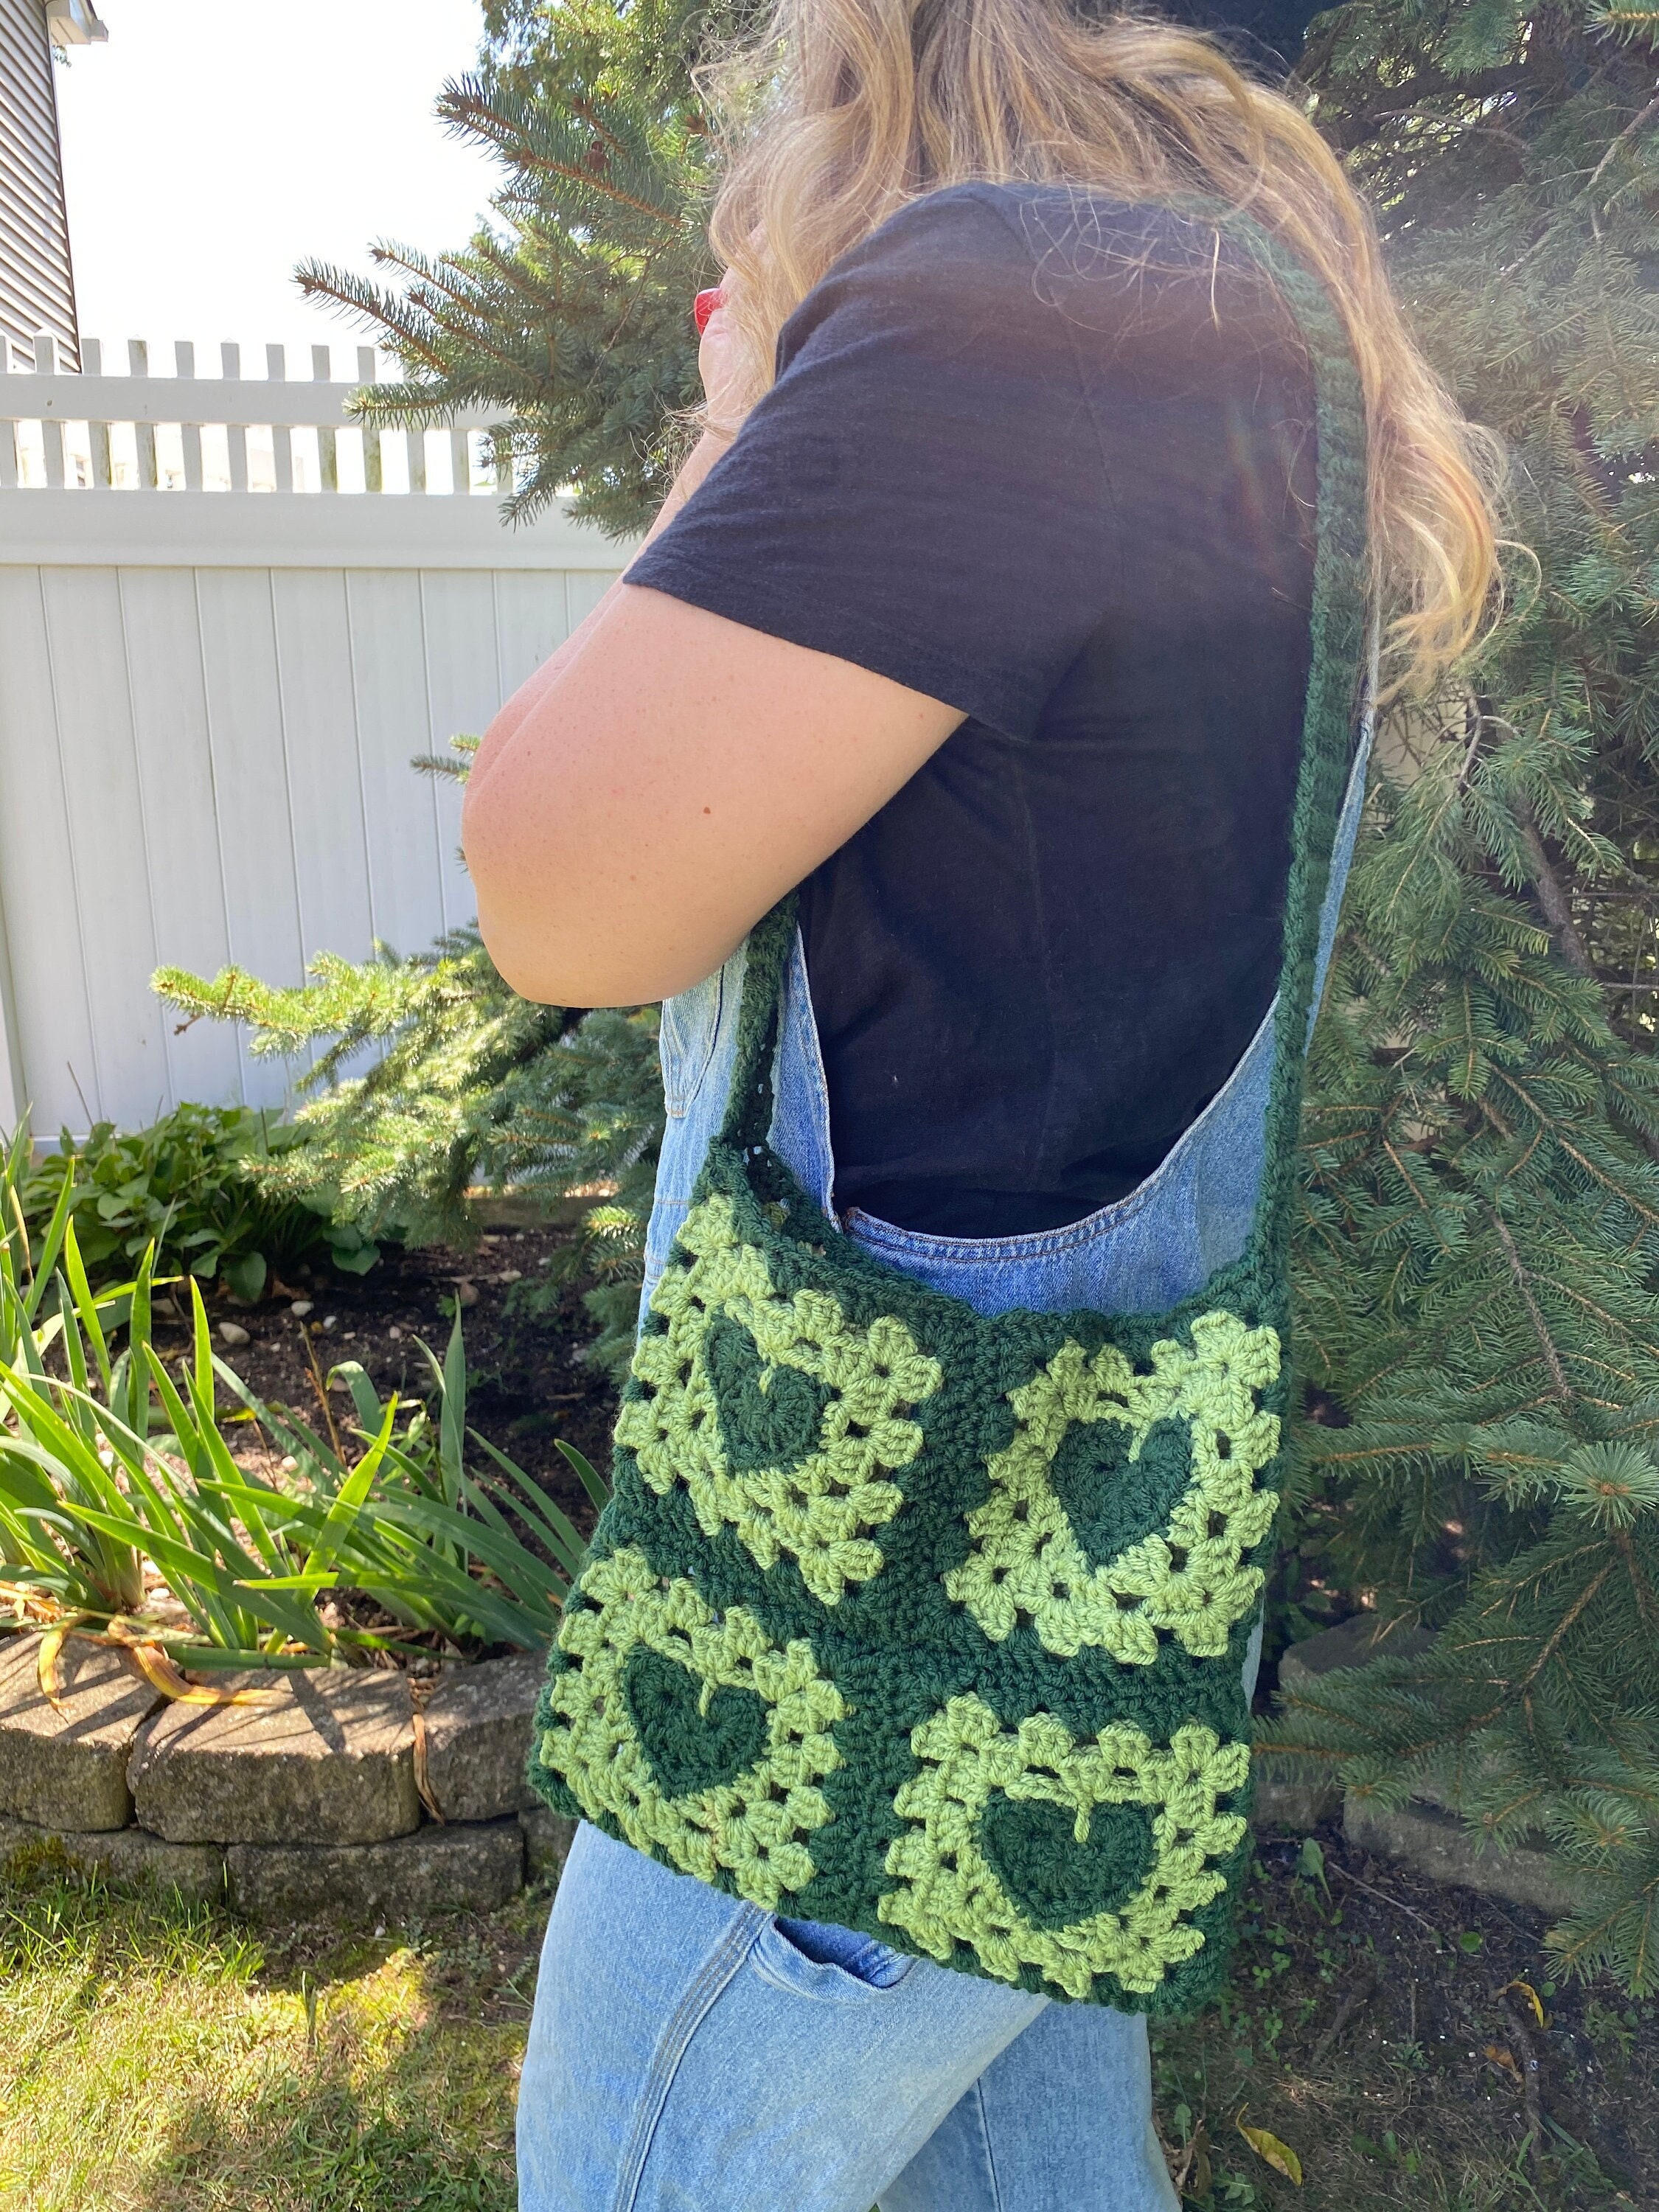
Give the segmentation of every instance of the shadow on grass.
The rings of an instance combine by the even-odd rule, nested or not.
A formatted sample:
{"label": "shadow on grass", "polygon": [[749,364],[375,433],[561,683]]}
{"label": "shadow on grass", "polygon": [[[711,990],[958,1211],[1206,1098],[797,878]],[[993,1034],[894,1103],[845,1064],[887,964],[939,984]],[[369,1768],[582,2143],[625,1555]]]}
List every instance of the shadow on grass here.
{"label": "shadow on grass", "polygon": [[416,2038],[400,2063],[363,2081],[352,2068],[319,2053],[316,2064],[267,2083],[230,2111],[211,2092],[185,2102],[172,2116],[166,2141],[118,2199],[125,2212],[204,2212],[210,2207],[240,2212],[513,2212],[516,2199],[510,2132],[512,2083],[498,2073],[495,2086],[501,2108],[482,2130],[454,2126],[453,2114],[428,2114],[427,2052]]}
{"label": "shadow on grass", "polygon": [[505,1911],[369,1939],[266,1941],[221,1914],[149,1896],[111,1892],[46,1860],[8,1867],[0,1881],[0,1976],[6,2032],[0,2038],[0,2201],[9,2212],[510,2212],[515,2199],[512,2138],[515,2090],[544,1897],[524,1896]]}

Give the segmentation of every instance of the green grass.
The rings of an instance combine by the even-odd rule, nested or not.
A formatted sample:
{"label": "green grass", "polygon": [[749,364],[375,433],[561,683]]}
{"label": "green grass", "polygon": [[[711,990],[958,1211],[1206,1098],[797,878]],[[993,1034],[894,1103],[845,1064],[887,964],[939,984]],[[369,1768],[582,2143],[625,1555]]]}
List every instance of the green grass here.
{"label": "green grass", "polygon": [[416,1929],[315,1954],[273,1952],[224,1917],[84,1887],[46,1866],[0,1894],[0,2204],[13,2212],[486,2212],[513,2208],[512,2112],[545,1896],[428,1939]]}
{"label": "green grass", "polygon": [[[0,1889],[0,2207],[24,2212],[513,2212],[512,2113],[548,1896],[531,1891],[502,1911],[349,1938],[261,1939],[225,1916],[84,1883],[46,1856],[13,1863]],[[1210,2212],[1573,2212],[1651,2204],[1659,2160],[1659,2045],[1655,2012],[1604,1989],[1555,1988],[1535,1917],[1414,1878],[1352,1853],[1328,1832],[1319,1849],[1264,1841],[1231,1996],[1218,2013],[1154,2038],[1160,2126],[1175,2151],[1191,2145],[1189,2203]],[[1530,2153],[1508,1986],[1519,1976],[1538,1990],[1549,2025],[1528,2030],[1540,2062],[1545,2140]],[[1238,2132],[1239,2118],[1290,2144],[1304,2166],[1301,2188],[1275,2174]]]}

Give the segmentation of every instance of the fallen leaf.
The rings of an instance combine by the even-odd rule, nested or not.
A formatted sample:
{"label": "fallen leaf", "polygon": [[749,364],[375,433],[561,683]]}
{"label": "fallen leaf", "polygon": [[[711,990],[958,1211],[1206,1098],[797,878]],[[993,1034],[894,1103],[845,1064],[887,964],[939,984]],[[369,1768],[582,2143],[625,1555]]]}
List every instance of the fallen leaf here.
{"label": "fallen leaf", "polygon": [[1544,2006],[1536,1990],[1529,1983],[1522,1979],[1516,1979],[1506,1984],[1503,1994],[1506,1995],[1512,1991],[1517,1991],[1522,1995],[1531,2007],[1538,2025],[1542,2029],[1548,2025]]}
{"label": "fallen leaf", "polygon": [[1514,2076],[1516,2081],[1520,2081],[1520,2070],[1514,2057],[1507,2047],[1489,2044],[1484,2046],[1484,2054],[1488,2061]]}
{"label": "fallen leaf", "polygon": [[1303,2184],[1303,2171],[1298,2154],[1270,2130],[1245,2125],[1242,2112],[1236,2124],[1241,2136],[1266,2163],[1298,2186]]}
{"label": "fallen leaf", "polygon": [[1213,2176],[1210,2154],[1211,2146],[1205,2120],[1200,2117],[1193,2127],[1182,2150],[1173,2158],[1170,2178],[1178,2193],[1183,2197],[1206,2197],[1213,2188]]}
{"label": "fallen leaf", "polygon": [[48,1630],[42,1638],[37,1652],[37,1674],[40,1692],[55,1711],[62,1711],[61,1650],[69,1631],[67,1626],[60,1625]]}
{"label": "fallen leaf", "polygon": [[145,1680],[153,1687],[174,1702],[211,1706],[228,1705],[266,1705],[279,1702],[282,1693],[276,1687],[216,1690],[191,1683],[175,1664],[156,1646],[118,1632],[112,1622],[109,1638],[118,1644]]}
{"label": "fallen leaf", "polygon": [[434,1792],[429,1776],[426,1727],[423,1712],[417,1705],[413,1714],[413,1766],[417,1794],[433,1820],[439,1824],[444,1824],[445,1815]]}

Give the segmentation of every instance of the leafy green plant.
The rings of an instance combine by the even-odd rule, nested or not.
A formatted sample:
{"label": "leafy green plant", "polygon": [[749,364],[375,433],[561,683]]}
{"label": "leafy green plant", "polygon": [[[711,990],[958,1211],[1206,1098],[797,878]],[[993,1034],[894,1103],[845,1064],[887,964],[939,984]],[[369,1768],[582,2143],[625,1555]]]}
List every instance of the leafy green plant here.
{"label": "leafy green plant", "polygon": [[38,1249],[61,1191],[72,1186],[70,1206],[82,1262],[94,1283],[134,1273],[146,1250],[155,1248],[156,1272],[224,1280],[237,1296],[249,1301],[260,1296],[271,1272],[325,1252],[344,1270],[362,1273],[375,1263],[379,1247],[350,1222],[335,1223],[315,1199],[276,1188],[261,1172],[304,1145],[303,1133],[252,1109],[215,1108],[186,1103],[147,1129],[129,1133],[101,1121],[79,1141],[64,1130],[57,1152],[46,1154],[14,1180],[17,1200]]}
{"label": "leafy green plant", "polygon": [[[158,969],[152,986],[167,1004],[186,1017],[238,1022],[255,1056],[312,1057],[295,1127],[304,1141],[275,1151],[251,1170],[271,1200],[298,1201],[327,1214],[336,1237],[466,1244],[477,1232],[471,1198],[479,1188],[525,1194],[554,1209],[580,1206],[574,1235],[558,1254],[547,1285],[525,1291],[521,1302],[541,1310],[564,1284],[580,1280],[599,1334],[589,1356],[617,1370],[629,1356],[664,1112],[654,1007],[568,1011],[523,1000],[502,980],[471,925],[405,958],[383,949],[362,964],[319,953],[303,987],[274,987],[234,968],[206,979],[174,967]],[[459,738],[454,760],[416,759],[416,769],[464,778],[474,741]],[[366,1050],[378,1054],[366,1073],[345,1077],[341,1071]]]}
{"label": "leafy green plant", "polygon": [[[133,1283],[100,1297],[92,1291],[78,1248],[67,1181],[38,1265],[19,1281],[21,1229],[0,1240],[0,1583],[16,1609],[39,1619],[83,1621],[194,1667],[310,1665],[398,1643],[398,1627],[439,1633],[450,1642],[544,1645],[585,1553],[581,1536],[538,1483],[465,1425],[466,1367],[459,1316],[443,1362],[433,1361],[436,1413],[380,1403],[360,1367],[345,1375],[363,1425],[348,1441],[334,1431],[325,1441],[288,1410],[263,1406],[215,1353],[199,1285],[190,1283],[194,1322],[192,1356],[172,1376],[151,1341],[152,1254],[146,1253]],[[258,1479],[239,1464],[226,1432],[234,1420],[257,1421],[295,1462],[287,1487]],[[392,1620],[388,1629],[354,1627],[319,1610],[319,1595],[343,1588],[368,1592]],[[599,1504],[605,1486],[579,1453],[565,1455]],[[13,1145],[0,1200],[9,1198],[21,1151]],[[242,1409],[227,1418],[217,1401],[223,1382]],[[164,1611],[146,1562],[182,1613]],[[484,1471],[466,1464],[469,1443],[487,1461]],[[125,1328],[125,1345],[112,1350],[114,1326]]]}
{"label": "leafy green plant", "polygon": [[[544,1487],[465,1422],[467,1370],[459,1313],[442,1360],[422,1345],[432,1373],[434,1410],[418,1405],[398,1432],[396,1401],[382,1403],[362,1366],[348,1362],[334,1371],[348,1386],[359,1421],[358,1437],[381,1455],[374,1486],[342,1479],[339,1449],[289,1412],[249,1404],[291,1455],[311,1496],[296,1508],[295,1524],[315,1531],[306,1572],[295,1587],[361,1589],[411,1628],[438,1631],[453,1642],[502,1642],[531,1648],[549,1643],[556,1631],[562,1601],[586,1560],[586,1540]],[[604,1480],[573,1446],[557,1446],[598,1509],[610,1495]],[[468,1468],[469,1444],[488,1462],[488,1474]]]}

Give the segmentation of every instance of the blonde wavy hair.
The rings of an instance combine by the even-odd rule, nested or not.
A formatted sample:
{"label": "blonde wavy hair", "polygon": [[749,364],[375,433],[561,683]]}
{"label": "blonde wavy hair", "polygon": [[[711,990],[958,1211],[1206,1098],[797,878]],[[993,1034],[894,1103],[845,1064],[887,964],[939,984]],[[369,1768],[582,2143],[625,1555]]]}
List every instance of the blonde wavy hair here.
{"label": "blonde wavy hair", "polygon": [[1424,692],[1468,650],[1495,600],[1498,575],[1492,495],[1501,465],[1496,441],[1465,422],[1410,336],[1384,275],[1374,227],[1334,154],[1293,100],[1244,74],[1213,40],[1130,9],[1087,16],[1063,0],[779,0],[763,33],[704,74],[704,92],[721,126],[728,160],[709,223],[712,245],[733,275],[729,312],[750,403],[769,385],[782,322],[836,260],[910,200],[968,180],[1069,182],[1129,201],[1158,201],[1200,191],[1249,211],[1322,277],[1344,319],[1362,378],[1367,406],[1371,541],[1377,586],[1388,614],[1391,689]]}

